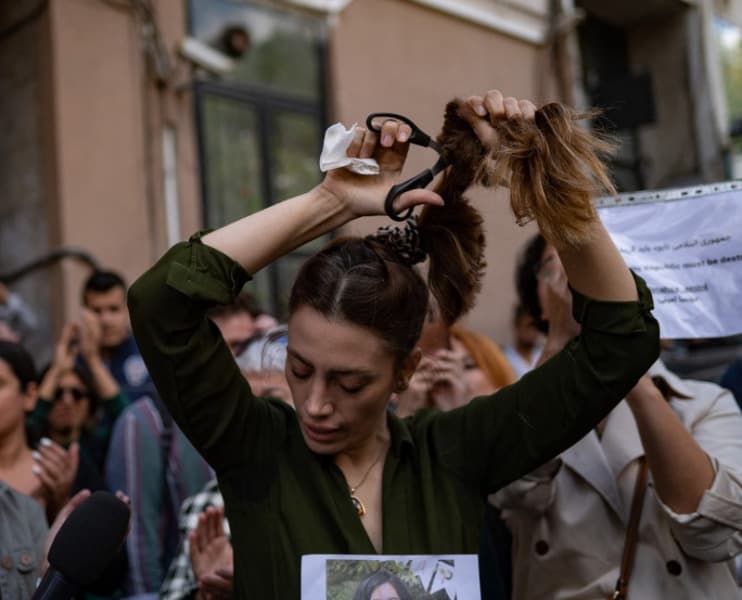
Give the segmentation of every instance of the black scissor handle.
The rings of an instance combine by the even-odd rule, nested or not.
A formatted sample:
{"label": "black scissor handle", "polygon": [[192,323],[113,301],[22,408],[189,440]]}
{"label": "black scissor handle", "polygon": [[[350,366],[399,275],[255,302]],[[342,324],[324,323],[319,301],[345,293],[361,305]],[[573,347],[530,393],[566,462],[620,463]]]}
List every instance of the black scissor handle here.
{"label": "black scissor handle", "polygon": [[425,188],[433,180],[435,175],[431,169],[427,169],[409,180],[393,186],[389,191],[386,198],[384,206],[385,212],[392,220],[399,221],[404,221],[412,215],[415,206],[411,207],[401,214],[394,211],[393,202],[400,195],[411,190]]}
{"label": "black scissor handle", "polygon": [[368,129],[377,133],[381,131],[380,127],[374,125],[374,119],[386,118],[388,120],[393,120],[402,122],[408,125],[412,129],[408,142],[412,144],[427,147],[431,145],[431,137],[422,131],[412,120],[405,116],[396,113],[386,112],[371,113],[367,116],[366,123]]}

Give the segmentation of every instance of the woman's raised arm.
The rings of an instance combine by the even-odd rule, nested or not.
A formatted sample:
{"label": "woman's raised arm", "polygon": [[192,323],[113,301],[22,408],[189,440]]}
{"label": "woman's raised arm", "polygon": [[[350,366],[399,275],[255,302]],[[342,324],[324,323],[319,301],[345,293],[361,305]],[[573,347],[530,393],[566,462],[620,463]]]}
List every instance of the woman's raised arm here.
{"label": "woman's raised arm", "polygon": [[[175,246],[133,284],[129,292],[129,305],[132,327],[140,350],[160,394],[179,426],[218,472],[261,463],[271,457],[281,434],[281,409],[256,401],[217,328],[205,315],[211,306],[231,303],[252,274],[289,251],[361,215],[382,214],[385,194],[400,172],[406,155],[408,131],[395,129],[391,124],[382,129],[382,144],[377,144],[376,134],[362,130],[348,152],[352,156],[375,156],[382,172],[376,176],[361,176],[342,170],[330,172],[321,185],[311,191],[251,215],[206,235]],[[417,190],[398,198],[398,210],[420,203],[441,204],[442,200],[433,191]]]}
{"label": "woman's raised arm", "polygon": [[[294,249],[335,229],[360,216],[384,214],[383,205],[386,193],[399,176],[407,154],[410,129],[407,125],[389,121],[383,125],[380,138],[374,131],[357,128],[355,140],[348,149],[348,156],[364,158],[374,157],[379,164],[380,174],[373,176],[355,174],[345,169],[329,171],[322,183],[307,193],[282,202],[230,224],[205,236],[202,242],[219,250],[240,264],[249,273],[254,274],[267,265]],[[427,189],[408,191],[395,201],[394,209],[398,211],[420,204],[443,205],[441,197]]]}
{"label": "woman's raised arm", "polygon": [[[591,299],[609,301],[631,301],[637,299],[636,285],[624,261],[598,217],[584,221],[580,243],[568,244],[550,234],[554,229],[553,225],[542,221],[548,217],[539,213],[538,207],[534,206],[531,213],[539,223],[543,236],[556,247],[567,274],[570,285],[579,292]],[[461,116],[469,122],[485,148],[497,151],[497,146],[503,142],[502,137],[496,126],[499,121],[520,119],[534,121],[537,108],[529,101],[504,96],[497,90],[491,90],[483,96],[473,96],[467,99]],[[560,184],[567,189],[571,174],[553,174],[543,177],[547,181],[561,175],[565,178]],[[543,167],[554,171],[563,169],[564,165],[554,163]],[[570,145],[571,139],[558,140],[557,132],[553,137],[564,147]],[[548,188],[537,190],[547,195],[546,202],[557,200],[548,198]],[[584,194],[586,190],[576,189],[575,194]],[[534,180],[541,174],[532,172]],[[581,164],[582,168],[593,166],[588,164]]]}

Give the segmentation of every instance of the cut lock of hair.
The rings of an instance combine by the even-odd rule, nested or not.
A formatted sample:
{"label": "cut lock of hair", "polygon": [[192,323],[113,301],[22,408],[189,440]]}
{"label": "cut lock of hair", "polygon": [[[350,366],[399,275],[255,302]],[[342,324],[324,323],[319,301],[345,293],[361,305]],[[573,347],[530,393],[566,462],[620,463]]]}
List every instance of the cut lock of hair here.
{"label": "cut lock of hair", "polygon": [[548,104],[537,111],[535,121],[501,119],[493,125],[497,134],[497,147],[490,149],[484,147],[461,114],[467,108],[460,99],[447,104],[442,130],[437,140],[449,165],[433,189],[444,199],[445,206],[425,206],[418,219],[419,244],[428,257],[427,285],[416,269],[399,260],[393,249],[374,237],[337,239],[303,264],[296,278],[289,301],[290,314],[306,304],[329,318],[346,320],[376,333],[395,355],[398,364],[413,351],[419,338],[428,305],[428,289],[433,294],[446,324],[451,325],[471,308],[480,289],[485,263],[484,257],[485,241],[482,217],[463,194],[473,184],[504,184],[510,186],[511,206],[519,223],[536,219],[546,237],[558,247],[584,242],[596,217],[591,198],[600,190],[614,190],[599,155],[612,149],[608,142],[579,126],[578,121],[588,115],[572,111],[558,104]]}

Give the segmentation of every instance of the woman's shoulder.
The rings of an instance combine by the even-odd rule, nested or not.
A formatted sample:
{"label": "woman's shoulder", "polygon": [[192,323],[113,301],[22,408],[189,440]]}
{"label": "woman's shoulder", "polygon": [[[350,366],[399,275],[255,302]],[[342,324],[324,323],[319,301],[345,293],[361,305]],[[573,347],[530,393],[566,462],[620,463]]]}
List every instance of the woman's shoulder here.
{"label": "woman's shoulder", "polygon": [[31,522],[34,518],[46,522],[46,516],[42,507],[36,500],[12,488],[5,481],[0,480],[0,513],[4,516],[3,521],[10,522],[15,518],[20,518],[27,522]]}

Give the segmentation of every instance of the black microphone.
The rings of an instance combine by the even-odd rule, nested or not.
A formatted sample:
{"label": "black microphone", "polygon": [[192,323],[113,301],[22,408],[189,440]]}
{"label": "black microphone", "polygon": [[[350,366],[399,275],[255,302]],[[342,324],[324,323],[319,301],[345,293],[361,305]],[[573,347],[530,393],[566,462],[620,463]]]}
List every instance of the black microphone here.
{"label": "black microphone", "polygon": [[68,600],[81,590],[90,586],[102,576],[107,566],[116,555],[127,534],[130,515],[129,507],[114,495],[103,491],[97,491],[80,504],[66,519],[52,543],[48,555],[49,566],[31,600]]}

